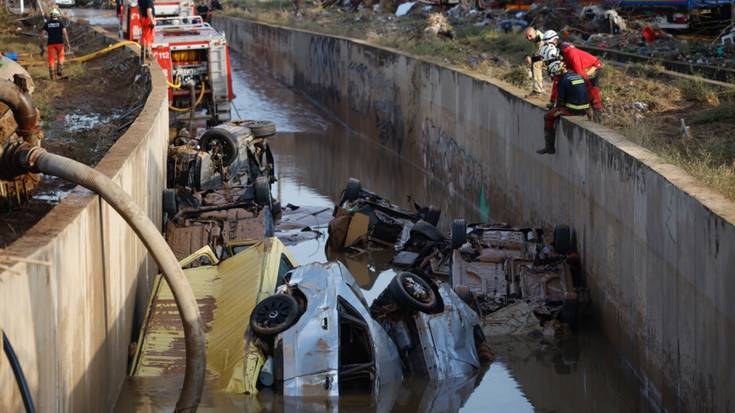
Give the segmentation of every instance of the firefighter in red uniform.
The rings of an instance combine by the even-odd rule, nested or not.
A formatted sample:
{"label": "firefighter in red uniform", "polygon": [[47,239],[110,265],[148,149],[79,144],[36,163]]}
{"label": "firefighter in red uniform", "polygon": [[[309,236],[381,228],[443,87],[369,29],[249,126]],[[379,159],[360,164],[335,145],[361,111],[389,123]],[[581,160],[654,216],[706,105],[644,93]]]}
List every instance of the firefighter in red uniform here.
{"label": "firefighter in red uniform", "polygon": [[[560,42],[557,34],[553,31],[548,31],[544,33],[544,40],[550,44],[557,45],[559,49],[567,69],[580,75],[585,81],[587,85],[593,111],[593,119],[599,123],[601,114],[603,107],[601,96],[600,83],[601,73],[603,66],[599,59],[591,54],[577,48],[573,44],[566,42]],[[552,91],[552,103],[555,97],[554,89]]]}
{"label": "firefighter in red uniform", "polygon": [[47,49],[50,79],[54,80],[63,76],[64,51],[64,42],[71,51],[67,29],[61,19],[61,14],[59,8],[54,8],[49,12],[50,20],[46,22],[40,34],[40,46],[41,56],[44,52],[44,32],[47,33]]}
{"label": "firefighter in red uniform", "polygon": [[152,55],[151,48],[154,38],[153,32],[155,25],[155,12],[153,0],[139,0],[138,5],[140,16],[140,22],[142,31],[140,40],[141,48],[141,56],[144,57],[146,56],[150,58]]}
{"label": "firefighter in red uniform", "polygon": [[544,116],[545,147],[536,151],[540,154],[555,154],[555,123],[558,117],[563,116],[572,116],[585,115],[590,106],[588,96],[586,83],[582,76],[576,73],[567,70],[563,61],[559,60],[555,60],[548,64],[548,74],[553,79],[557,91],[557,95],[552,107]]}

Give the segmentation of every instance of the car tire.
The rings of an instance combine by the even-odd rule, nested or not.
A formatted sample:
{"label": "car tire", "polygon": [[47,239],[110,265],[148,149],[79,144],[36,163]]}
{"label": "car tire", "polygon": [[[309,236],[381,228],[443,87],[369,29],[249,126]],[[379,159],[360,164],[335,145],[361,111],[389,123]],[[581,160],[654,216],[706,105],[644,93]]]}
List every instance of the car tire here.
{"label": "car tire", "polygon": [[175,216],[177,212],[177,194],[175,189],[170,189],[168,188],[163,190],[163,202],[162,200],[163,206],[163,211],[167,214],[170,219]]}
{"label": "car tire", "polygon": [[554,230],[554,243],[553,245],[556,252],[561,255],[567,255],[574,251],[576,241],[573,232],[568,225],[557,225]]}
{"label": "car tire", "polygon": [[223,162],[224,166],[229,166],[236,160],[239,154],[239,151],[236,137],[229,132],[225,130],[216,127],[207,130],[201,137],[199,141],[200,146],[203,151],[211,153],[211,150],[214,143],[217,142],[222,146],[223,156]]}
{"label": "car tire", "polygon": [[254,185],[255,189],[255,200],[258,205],[265,206],[271,206],[272,202],[271,193],[270,182],[268,178],[264,176],[261,176],[256,178]]}
{"label": "car tire", "polygon": [[257,304],[251,313],[250,326],[253,333],[262,338],[269,338],[281,333],[295,324],[299,316],[299,305],[295,298],[289,295],[283,294],[275,294],[266,298]]}
{"label": "car tire", "polygon": [[253,134],[256,138],[260,138],[269,137],[275,135],[277,131],[276,124],[271,121],[257,121],[253,120],[251,121],[247,121],[242,123],[242,125],[250,129]]}
{"label": "car tire", "polygon": [[457,249],[461,247],[466,241],[467,235],[466,233],[467,229],[466,221],[463,219],[455,219],[452,224],[451,233],[451,245],[452,249]]}
{"label": "car tire", "polygon": [[408,272],[401,272],[395,276],[388,287],[397,304],[403,309],[413,311],[418,311],[426,313],[432,313],[436,311],[438,300],[433,288],[428,282],[418,275]]}
{"label": "car tire", "polygon": [[433,205],[430,205],[427,210],[426,215],[426,219],[424,220],[435,226],[438,226],[441,214],[441,209],[440,209]]}
{"label": "car tire", "polygon": [[414,224],[410,231],[411,235],[418,234],[426,238],[431,241],[440,241],[444,239],[444,234],[441,233],[437,227],[425,221],[420,220]]}
{"label": "car tire", "polygon": [[362,190],[361,183],[359,180],[353,178],[349,178],[348,182],[345,188],[343,197],[344,201],[352,202],[358,198]]}

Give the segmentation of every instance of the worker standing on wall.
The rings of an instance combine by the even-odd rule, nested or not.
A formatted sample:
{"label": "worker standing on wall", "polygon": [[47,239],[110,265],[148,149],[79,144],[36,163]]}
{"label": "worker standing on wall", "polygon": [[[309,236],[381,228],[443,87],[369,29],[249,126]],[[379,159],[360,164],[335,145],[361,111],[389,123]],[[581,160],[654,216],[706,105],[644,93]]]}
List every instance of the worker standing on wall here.
{"label": "worker standing on wall", "polygon": [[566,42],[560,42],[557,33],[551,30],[544,33],[544,41],[550,44],[558,45],[561,55],[568,70],[572,71],[582,76],[588,88],[588,95],[591,101],[593,110],[592,114],[595,121],[600,123],[603,106],[601,96],[600,81],[603,66],[601,62],[598,58],[591,54],[575,47],[573,44]]}
{"label": "worker standing on wall", "polygon": [[532,56],[526,56],[526,63],[531,66],[532,92],[525,97],[539,96],[545,93],[543,82],[543,67],[544,63],[540,54],[541,48],[545,43],[542,31],[537,30],[530,26],[525,29],[524,34],[527,40],[535,44],[535,54]]}
{"label": "worker standing on wall", "polygon": [[548,70],[549,76],[557,83],[557,93],[556,100],[553,105],[544,117],[545,147],[536,151],[540,154],[555,154],[555,123],[559,116],[572,116],[585,115],[590,106],[589,99],[585,82],[581,75],[567,70],[563,61],[559,60],[554,60],[548,66]]}
{"label": "worker standing on wall", "polygon": [[63,76],[64,48],[65,43],[70,51],[71,49],[67,30],[61,18],[61,14],[59,8],[53,8],[49,14],[50,20],[46,22],[40,34],[40,45],[41,56],[44,52],[44,35],[47,34],[47,55],[49,67],[49,74],[51,79],[54,80]]}
{"label": "worker standing on wall", "polygon": [[155,16],[154,4],[153,0],[139,0],[138,5],[140,16],[140,22],[142,31],[140,40],[141,50],[141,62],[143,62],[146,57],[151,58],[152,54],[152,50],[151,49],[154,38]]}

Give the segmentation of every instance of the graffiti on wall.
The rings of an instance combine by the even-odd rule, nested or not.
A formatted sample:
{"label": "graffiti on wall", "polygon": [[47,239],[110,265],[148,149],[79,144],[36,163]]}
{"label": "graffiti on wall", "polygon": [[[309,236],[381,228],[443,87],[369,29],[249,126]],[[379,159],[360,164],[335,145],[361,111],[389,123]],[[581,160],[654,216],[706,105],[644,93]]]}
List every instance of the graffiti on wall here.
{"label": "graffiti on wall", "polygon": [[484,188],[485,178],[484,166],[479,157],[463,148],[445,129],[437,125],[427,117],[422,123],[421,129],[420,146],[423,166],[431,175],[452,186],[452,190],[459,193],[468,200],[475,200],[475,207],[480,212],[482,220],[487,222],[489,218],[489,207],[487,201],[487,195]]}

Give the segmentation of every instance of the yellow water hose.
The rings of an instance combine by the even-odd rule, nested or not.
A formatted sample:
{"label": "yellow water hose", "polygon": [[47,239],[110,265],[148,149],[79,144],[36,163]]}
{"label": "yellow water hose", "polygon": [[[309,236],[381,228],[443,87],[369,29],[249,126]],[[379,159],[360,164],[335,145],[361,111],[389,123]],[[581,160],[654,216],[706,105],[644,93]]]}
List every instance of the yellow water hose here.
{"label": "yellow water hose", "polygon": [[[130,45],[135,45],[139,47],[138,43],[133,41],[125,40],[109,46],[89,54],[82,56],[69,59],[66,59],[65,63],[83,63],[89,61],[106,54],[118,48]],[[32,60],[34,61],[23,62],[23,64],[30,65],[37,65],[46,64],[46,60]]]}
{"label": "yellow water hose", "polygon": [[[203,99],[205,92],[205,87],[203,83],[202,85],[199,96],[196,101],[194,105],[194,109],[195,108],[200,105]],[[182,113],[191,111],[192,109],[191,107],[187,108],[180,108],[176,107],[171,104],[170,103],[169,108],[169,109],[173,111]]]}

